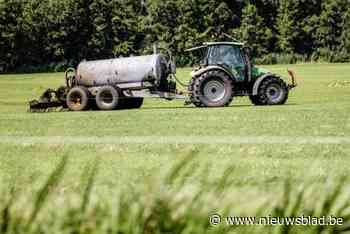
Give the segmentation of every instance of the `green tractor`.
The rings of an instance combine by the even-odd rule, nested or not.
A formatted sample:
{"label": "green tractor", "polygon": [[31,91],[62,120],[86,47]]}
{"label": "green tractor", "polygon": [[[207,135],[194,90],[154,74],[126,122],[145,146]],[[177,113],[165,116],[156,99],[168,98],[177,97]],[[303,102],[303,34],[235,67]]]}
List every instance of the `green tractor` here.
{"label": "green tractor", "polygon": [[249,49],[245,47],[243,43],[235,42],[212,42],[205,43],[201,46],[189,49],[186,51],[200,51],[202,57],[199,68],[195,69],[191,74],[192,78],[189,84],[189,103],[193,103],[196,107],[217,107],[228,106],[236,96],[248,96],[254,105],[280,105],[285,104],[288,98],[289,91],[297,86],[294,72],[290,70],[287,71],[291,77],[292,83],[288,84],[278,75],[253,65],[250,59],[249,53]]}

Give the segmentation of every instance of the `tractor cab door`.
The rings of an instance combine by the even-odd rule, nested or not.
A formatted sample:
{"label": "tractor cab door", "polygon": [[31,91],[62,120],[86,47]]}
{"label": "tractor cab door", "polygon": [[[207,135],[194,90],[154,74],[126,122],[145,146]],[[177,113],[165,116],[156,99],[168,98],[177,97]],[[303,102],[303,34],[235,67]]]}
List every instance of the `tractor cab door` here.
{"label": "tractor cab door", "polygon": [[235,77],[239,82],[243,82],[246,80],[246,76],[247,72],[246,69],[246,65],[243,58],[241,48],[239,47],[234,46],[230,45],[216,45],[211,47],[210,47],[208,51],[208,64],[211,65],[219,65],[224,67],[230,71]]}

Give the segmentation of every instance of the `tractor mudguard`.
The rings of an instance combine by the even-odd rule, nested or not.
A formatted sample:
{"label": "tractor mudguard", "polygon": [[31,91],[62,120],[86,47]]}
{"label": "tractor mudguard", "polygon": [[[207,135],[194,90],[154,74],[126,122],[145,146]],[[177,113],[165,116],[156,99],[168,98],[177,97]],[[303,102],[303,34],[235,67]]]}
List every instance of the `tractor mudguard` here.
{"label": "tractor mudguard", "polygon": [[266,74],[265,74],[257,79],[254,84],[252,94],[253,96],[258,94],[258,89],[261,83],[265,78],[273,76],[273,74],[272,73],[268,73]]}
{"label": "tractor mudguard", "polygon": [[191,74],[192,77],[198,77],[204,73],[211,70],[218,70],[222,71],[226,74],[231,78],[236,81],[236,79],[234,75],[228,70],[221,66],[211,65],[209,66],[208,66],[204,68],[200,69],[196,71],[192,71]]}

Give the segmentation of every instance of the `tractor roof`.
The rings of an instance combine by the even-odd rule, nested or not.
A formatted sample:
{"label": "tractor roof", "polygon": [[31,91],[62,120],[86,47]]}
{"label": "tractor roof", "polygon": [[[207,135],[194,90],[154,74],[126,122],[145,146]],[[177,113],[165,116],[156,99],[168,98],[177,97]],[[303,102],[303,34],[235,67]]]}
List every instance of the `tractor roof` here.
{"label": "tractor roof", "polygon": [[184,50],[187,51],[192,51],[200,49],[205,48],[212,46],[221,45],[229,45],[233,46],[242,47],[244,46],[244,43],[238,42],[207,42],[203,43],[203,45],[195,47],[188,49]]}
{"label": "tractor roof", "polygon": [[228,45],[237,46],[241,47],[244,46],[244,43],[238,42],[206,42],[202,44],[206,46],[221,45]]}

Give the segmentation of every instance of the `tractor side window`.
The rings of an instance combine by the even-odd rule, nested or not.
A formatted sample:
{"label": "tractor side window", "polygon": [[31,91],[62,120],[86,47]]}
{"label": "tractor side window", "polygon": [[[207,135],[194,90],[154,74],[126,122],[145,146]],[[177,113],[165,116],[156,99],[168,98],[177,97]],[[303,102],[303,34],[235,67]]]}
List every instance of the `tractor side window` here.
{"label": "tractor side window", "polygon": [[244,64],[243,59],[241,55],[240,50],[238,47],[231,47],[231,46],[227,48],[227,50],[226,54],[224,58],[224,62],[225,62],[231,65],[229,66],[235,67],[239,67],[244,66]]}

